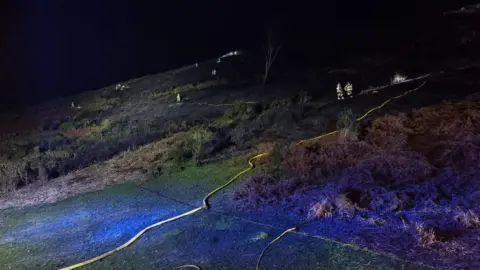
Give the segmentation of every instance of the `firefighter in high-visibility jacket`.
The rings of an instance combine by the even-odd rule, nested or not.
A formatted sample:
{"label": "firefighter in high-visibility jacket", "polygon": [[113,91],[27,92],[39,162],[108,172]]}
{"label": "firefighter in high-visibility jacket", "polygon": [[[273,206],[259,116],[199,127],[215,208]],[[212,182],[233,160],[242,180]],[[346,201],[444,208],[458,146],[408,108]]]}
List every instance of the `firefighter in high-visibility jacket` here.
{"label": "firefighter in high-visibility jacket", "polygon": [[353,85],[349,82],[345,85],[344,89],[346,94],[348,98],[352,98],[353,96]]}
{"label": "firefighter in high-visibility jacket", "polygon": [[343,89],[340,83],[338,83],[336,88],[337,94],[337,100],[343,100],[344,98],[344,94]]}

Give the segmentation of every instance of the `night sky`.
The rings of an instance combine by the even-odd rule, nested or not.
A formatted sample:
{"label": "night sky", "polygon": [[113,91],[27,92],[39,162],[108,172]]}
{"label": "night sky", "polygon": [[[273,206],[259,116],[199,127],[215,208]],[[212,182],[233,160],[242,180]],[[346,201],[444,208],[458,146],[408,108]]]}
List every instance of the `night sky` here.
{"label": "night sky", "polygon": [[267,29],[274,29],[290,54],[300,59],[309,57],[304,53],[300,55],[308,47],[314,47],[331,55],[339,52],[346,40],[363,40],[350,46],[371,48],[373,44],[383,45],[373,38],[394,28],[416,29],[420,27],[418,23],[423,21],[422,25],[428,25],[426,17],[451,7],[458,7],[462,4],[449,1],[407,1],[392,3],[388,1],[317,1],[316,5],[297,1],[282,4],[264,1],[118,1],[3,0],[0,6],[0,81],[1,85],[0,104],[16,104],[13,102],[35,102],[56,96],[66,95],[99,88],[116,82],[149,74],[212,58],[234,49],[260,50]]}

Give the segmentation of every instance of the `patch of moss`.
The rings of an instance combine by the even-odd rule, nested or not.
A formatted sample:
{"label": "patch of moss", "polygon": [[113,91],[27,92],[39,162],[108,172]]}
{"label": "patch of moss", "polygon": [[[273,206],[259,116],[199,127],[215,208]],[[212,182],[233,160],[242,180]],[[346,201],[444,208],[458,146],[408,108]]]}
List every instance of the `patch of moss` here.
{"label": "patch of moss", "polygon": [[13,267],[12,264],[14,262],[23,259],[27,250],[26,248],[19,244],[13,243],[9,243],[7,244],[0,244],[0,254],[3,256],[0,256],[0,265],[1,265],[6,268],[4,269],[9,269],[9,267]]}
{"label": "patch of moss", "polygon": [[61,131],[66,132],[71,130],[75,128],[75,123],[73,122],[65,122],[61,124],[59,128]]}
{"label": "patch of moss", "polygon": [[269,234],[266,232],[261,232],[256,236],[260,239],[264,239],[269,237]]}
{"label": "patch of moss", "polygon": [[240,157],[218,163],[213,163],[200,166],[196,166],[192,162],[184,171],[180,172],[184,178],[189,179],[199,179],[212,178],[222,182],[226,180],[242,169],[248,167],[248,157]]}
{"label": "patch of moss", "polygon": [[2,269],[52,269],[56,268],[53,262],[47,259],[46,260],[38,261],[38,257],[32,255],[42,252],[41,251],[41,247],[23,243],[6,243],[4,244],[0,244],[0,265],[2,265]]}
{"label": "patch of moss", "polygon": [[259,240],[265,239],[269,237],[270,235],[266,232],[260,232],[252,239],[256,241]]}
{"label": "patch of moss", "polygon": [[148,182],[144,186],[148,188],[163,190],[168,189],[174,186],[194,186],[197,188],[202,187],[201,190],[195,190],[196,194],[204,195],[209,191],[227,182],[239,172],[248,167],[248,157],[242,156],[218,163],[212,163],[198,166],[196,162],[192,161],[185,163],[183,169],[179,170],[174,167],[168,167],[163,170],[164,173]]}
{"label": "patch of moss", "polygon": [[109,119],[104,119],[100,124],[94,127],[96,133],[97,132],[101,132],[105,130],[107,130],[111,127],[111,123]]}
{"label": "patch of moss", "polygon": [[256,115],[257,112],[256,109],[257,104],[248,103],[240,100],[232,104],[231,107],[224,111],[223,115],[218,118],[213,120],[213,126],[219,127],[224,126],[228,126],[237,122],[241,120],[246,120]]}

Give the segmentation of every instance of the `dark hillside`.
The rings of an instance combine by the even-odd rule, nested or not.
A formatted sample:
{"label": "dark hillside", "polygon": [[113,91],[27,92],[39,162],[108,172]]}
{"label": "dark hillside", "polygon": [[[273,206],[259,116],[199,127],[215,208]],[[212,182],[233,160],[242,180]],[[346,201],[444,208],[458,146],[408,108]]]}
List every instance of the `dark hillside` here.
{"label": "dark hillside", "polygon": [[[330,19],[317,15],[340,10],[343,6],[329,3],[321,12],[310,10],[298,20],[272,23],[271,29],[275,30],[276,45],[281,46],[278,57],[273,64],[266,84],[262,83],[265,65],[264,49],[239,49],[239,53],[228,57],[208,53],[180,68],[107,85],[100,89],[56,98],[30,106],[12,108],[0,113],[0,209],[52,202],[119,183],[133,182],[155,195],[165,194],[188,205],[193,203],[181,201],[195,192],[195,198],[221,184],[241,167],[238,162],[261,153],[269,154],[257,160],[255,169],[215,196],[217,209],[245,219],[283,227],[295,224],[297,230],[322,237],[440,268],[479,269],[480,237],[479,181],[480,163],[480,92],[479,15],[477,6],[443,13],[448,5],[440,5],[430,10],[426,4],[419,4],[408,13],[410,21],[373,9],[365,13],[372,17],[357,24],[361,16],[352,10],[346,10],[342,18]],[[349,23],[330,32],[328,27],[343,20]],[[230,38],[212,51],[221,51],[232,44]],[[400,5],[399,10],[407,12],[411,6]],[[374,27],[380,17],[386,25]],[[352,95],[347,90],[347,83],[352,83]],[[337,92],[338,83],[345,91]]]}

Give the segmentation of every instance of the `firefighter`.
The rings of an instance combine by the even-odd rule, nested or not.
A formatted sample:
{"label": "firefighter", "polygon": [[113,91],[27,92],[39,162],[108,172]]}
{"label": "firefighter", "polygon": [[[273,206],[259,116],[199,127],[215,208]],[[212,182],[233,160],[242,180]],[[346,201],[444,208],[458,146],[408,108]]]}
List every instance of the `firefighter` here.
{"label": "firefighter", "polygon": [[348,98],[352,98],[353,96],[353,85],[349,82],[345,85],[344,89]]}
{"label": "firefighter", "polygon": [[337,100],[343,100],[344,98],[344,93],[342,87],[340,83],[337,83],[336,92],[337,90]]}

